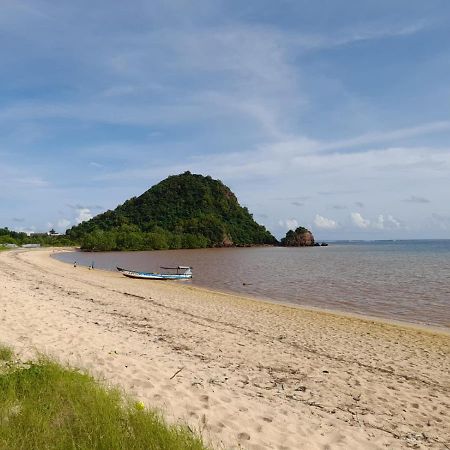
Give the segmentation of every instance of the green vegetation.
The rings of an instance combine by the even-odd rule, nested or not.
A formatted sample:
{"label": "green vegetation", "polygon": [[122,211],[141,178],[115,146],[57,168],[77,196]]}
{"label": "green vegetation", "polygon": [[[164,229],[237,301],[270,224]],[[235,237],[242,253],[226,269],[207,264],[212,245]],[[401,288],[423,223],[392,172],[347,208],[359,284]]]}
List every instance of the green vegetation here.
{"label": "green vegetation", "polygon": [[6,228],[0,228],[0,250],[2,247],[2,245],[9,244],[15,244],[19,246],[26,244],[39,244],[42,246],[73,246],[78,244],[72,240],[67,236],[51,236],[43,233],[38,235],[32,236],[28,236],[26,233],[13,231]]}
{"label": "green vegetation", "polygon": [[12,231],[7,228],[0,228],[0,248],[5,244],[39,244],[43,246],[73,246],[80,245],[83,250],[100,251],[125,250],[148,250],[234,246],[271,245],[277,244],[276,239],[262,226],[255,222],[247,208],[240,206],[235,195],[221,181],[186,172],[182,174],[169,177],[153,187],[140,196],[131,198],[114,210],[110,210],[69,229],[63,237],[44,234],[28,236],[24,233]]}
{"label": "green vegetation", "polygon": [[240,206],[235,196],[228,187],[218,180],[186,172],[182,174],[169,177],[153,187],[140,196],[128,200],[113,211],[110,210],[76,226],[67,231],[68,238],[80,242],[82,249],[91,250],[134,250],[192,248],[259,245],[264,244],[276,244],[276,240],[264,227],[256,223],[247,208]]}
{"label": "green vegetation", "polygon": [[9,348],[2,345],[0,345],[0,362],[5,361],[11,361],[14,355],[12,350]]}
{"label": "green vegetation", "polygon": [[80,449],[117,450],[127,449],[158,450],[205,449],[200,438],[196,437],[185,427],[167,425],[156,412],[146,410],[142,404],[123,397],[117,389],[107,389],[101,386],[89,376],[72,369],[65,369],[55,363],[45,359],[35,362],[28,362],[23,364],[12,362],[12,353],[1,349],[0,354],[0,449],[55,450]]}

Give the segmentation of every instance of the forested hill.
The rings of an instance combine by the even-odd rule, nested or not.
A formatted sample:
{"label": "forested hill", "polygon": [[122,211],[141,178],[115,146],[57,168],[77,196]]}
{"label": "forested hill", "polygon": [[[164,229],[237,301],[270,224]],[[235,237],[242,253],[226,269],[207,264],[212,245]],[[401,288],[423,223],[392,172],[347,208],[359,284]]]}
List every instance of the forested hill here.
{"label": "forested hill", "polygon": [[220,181],[207,176],[186,173],[168,177],[138,197],[133,197],[112,211],[110,210],[69,229],[66,233],[73,239],[81,242],[81,248],[95,250],[149,249],[156,248],[188,248],[253,245],[264,244],[276,244],[276,239],[264,227],[256,223],[247,208],[240,206],[235,195]]}

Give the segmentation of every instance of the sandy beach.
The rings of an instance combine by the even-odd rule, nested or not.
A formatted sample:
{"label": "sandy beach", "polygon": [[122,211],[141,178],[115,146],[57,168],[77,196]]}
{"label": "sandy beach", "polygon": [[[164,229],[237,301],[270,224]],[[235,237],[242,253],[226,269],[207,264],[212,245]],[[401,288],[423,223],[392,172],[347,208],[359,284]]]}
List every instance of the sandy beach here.
{"label": "sandy beach", "polygon": [[119,274],[68,265],[49,257],[53,250],[11,251],[0,253],[0,343],[12,346],[22,359],[42,352],[70,365],[89,370],[95,376],[122,387],[150,406],[161,409],[169,420],[184,422],[197,431],[216,449],[307,449],[450,448],[450,333],[280,305],[201,289],[181,284],[128,279]]}

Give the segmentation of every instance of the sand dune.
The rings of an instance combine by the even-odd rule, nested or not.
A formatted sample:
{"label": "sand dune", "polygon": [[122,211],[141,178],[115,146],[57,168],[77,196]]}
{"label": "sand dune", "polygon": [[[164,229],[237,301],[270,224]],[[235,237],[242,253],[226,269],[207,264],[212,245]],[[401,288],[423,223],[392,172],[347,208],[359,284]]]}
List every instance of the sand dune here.
{"label": "sand dune", "polygon": [[197,430],[216,448],[275,449],[450,448],[450,334],[273,304],[176,284],[127,279],[119,274],[73,267],[50,258],[51,251],[5,252],[0,254],[0,342],[10,345],[25,358],[40,350],[74,366],[85,368],[110,383],[120,385],[149,405],[161,408],[170,420],[182,420]]}

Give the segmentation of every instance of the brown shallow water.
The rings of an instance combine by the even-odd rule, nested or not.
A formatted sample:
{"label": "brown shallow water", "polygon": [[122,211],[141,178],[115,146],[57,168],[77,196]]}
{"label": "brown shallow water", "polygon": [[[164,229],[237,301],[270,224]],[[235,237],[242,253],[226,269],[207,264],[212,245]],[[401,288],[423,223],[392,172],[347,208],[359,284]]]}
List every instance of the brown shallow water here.
{"label": "brown shallow water", "polygon": [[56,254],[57,259],[67,262],[88,265],[93,262],[96,268],[115,270],[116,266],[143,271],[160,271],[159,266],[189,265],[194,268],[194,280],[180,282],[218,290],[244,294],[284,302],[415,323],[450,328],[450,241],[399,241],[390,242],[347,244],[333,244],[328,247],[312,248],[278,248],[274,247],[159,251],[146,252],[70,253]]}

